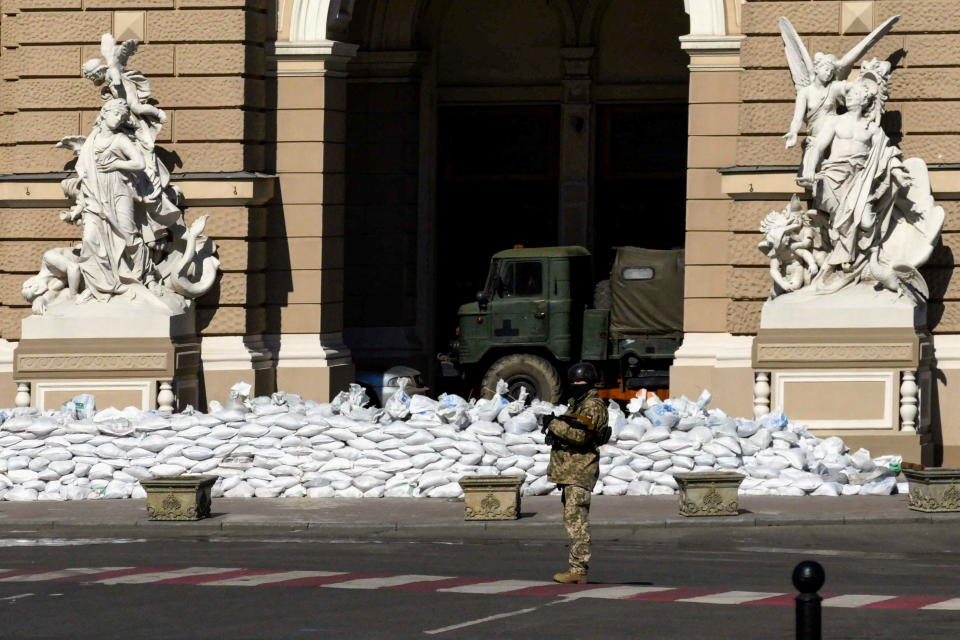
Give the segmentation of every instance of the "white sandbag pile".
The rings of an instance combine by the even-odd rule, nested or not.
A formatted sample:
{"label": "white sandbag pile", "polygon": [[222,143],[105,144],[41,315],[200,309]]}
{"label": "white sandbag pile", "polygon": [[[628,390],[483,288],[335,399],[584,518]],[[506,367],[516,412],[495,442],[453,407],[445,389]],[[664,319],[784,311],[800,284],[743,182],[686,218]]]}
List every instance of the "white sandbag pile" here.
{"label": "white sandbag pile", "polygon": [[[566,409],[542,401],[508,400],[503,383],[493,400],[468,401],[454,395],[408,397],[403,388],[381,409],[374,407],[357,384],[327,405],[282,393],[247,401],[241,388],[225,408],[214,402],[206,415],[192,410],[170,416],[128,408],[94,411],[92,397],[66,404],[61,412],[24,409],[0,412],[0,499],[23,501],[145,497],[138,481],[152,477],[202,474],[215,476],[214,497],[461,497],[458,479],[465,475],[525,475],[524,495],[542,495],[556,489],[545,477],[550,454],[539,424]],[[653,395],[632,400],[625,415],[614,402],[609,405],[614,438],[601,449],[601,479],[594,492],[606,495],[656,495],[673,493],[677,487],[673,474],[680,471],[739,470],[747,475],[741,493],[771,495],[886,495],[895,490],[895,474],[886,467],[890,460],[873,460],[864,449],[851,454],[839,438],[818,439],[776,413],[757,422],[730,418],[718,409],[707,410],[708,393],[695,403],[683,398],[660,403]]]}
{"label": "white sandbag pile", "polygon": [[614,403],[610,408],[610,421],[615,438],[601,450],[601,485],[595,492],[607,495],[671,494],[677,486],[673,474],[680,472],[736,471],[747,475],[740,487],[740,494],[793,496],[812,495],[829,496],[852,495],[889,495],[895,491],[897,474],[892,470],[901,460],[893,455],[874,460],[864,448],[851,454],[841,438],[835,437],[821,439],[808,432],[804,426],[791,422],[782,413],[771,413],[756,421],[730,417],[718,409],[706,409],[712,397],[705,391],[696,403],[683,397],[662,402],[652,394],[632,399],[627,408],[629,416],[623,415]]}

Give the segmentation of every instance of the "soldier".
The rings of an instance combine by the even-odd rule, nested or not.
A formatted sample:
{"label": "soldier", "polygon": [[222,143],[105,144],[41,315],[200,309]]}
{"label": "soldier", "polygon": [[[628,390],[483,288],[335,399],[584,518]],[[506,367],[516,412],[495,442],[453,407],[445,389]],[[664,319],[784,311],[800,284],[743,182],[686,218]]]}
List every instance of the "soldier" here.
{"label": "soldier", "polygon": [[569,571],[554,575],[553,580],[560,583],[586,584],[590,551],[589,510],[592,492],[599,475],[599,447],[610,439],[610,430],[607,426],[607,411],[595,388],[598,381],[596,369],[590,363],[579,363],[570,368],[568,382],[571,398],[568,402],[568,410],[564,415],[549,422],[545,428],[548,444],[552,445],[548,474],[549,480],[561,487],[565,528],[570,538]]}

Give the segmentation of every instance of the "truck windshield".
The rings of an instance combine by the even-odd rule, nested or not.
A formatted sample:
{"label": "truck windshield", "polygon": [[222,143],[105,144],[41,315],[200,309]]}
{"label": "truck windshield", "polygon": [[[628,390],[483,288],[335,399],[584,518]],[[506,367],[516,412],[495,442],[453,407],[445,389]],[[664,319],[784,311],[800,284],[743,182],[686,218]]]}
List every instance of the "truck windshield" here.
{"label": "truck windshield", "polygon": [[484,290],[488,297],[492,297],[494,295],[496,288],[496,278],[498,277],[500,268],[500,260],[495,259],[491,261],[484,289]]}

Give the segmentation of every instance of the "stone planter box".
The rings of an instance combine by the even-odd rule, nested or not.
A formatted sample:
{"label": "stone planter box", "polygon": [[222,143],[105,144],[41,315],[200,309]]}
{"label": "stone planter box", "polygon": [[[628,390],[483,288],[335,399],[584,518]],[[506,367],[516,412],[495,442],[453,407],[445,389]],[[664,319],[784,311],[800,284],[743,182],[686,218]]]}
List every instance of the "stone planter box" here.
{"label": "stone planter box", "polygon": [[190,476],[166,477],[140,481],[147,494],[147,510],[151,520],[170,521],[193,521],[209,517],[211,509],[211,490],[216,480],[216,476]]}
{"label": "stone planter box", "polygon": [[960,468],[930,468],[922,470],[903,469],[902,473],[907,478],[909,485],[909,509],[924,512],[955,512],[960,511]]}
{"label": "stone planter box", "polygon": [[738,489],[745,476],[734,472],[698,472],[673,474],[680,488],[680,500],[679,511],[681,515],[693,517],[708,516],[735,516],[739,514]]}
{"label": "stone planter box", "polygon": [[459,483],[464,492],[465,508],[464,520],[513,520],[519,517],[521,502],[520,490],[524,480],[524,474],[515,476],[465,476],[460,479]]}

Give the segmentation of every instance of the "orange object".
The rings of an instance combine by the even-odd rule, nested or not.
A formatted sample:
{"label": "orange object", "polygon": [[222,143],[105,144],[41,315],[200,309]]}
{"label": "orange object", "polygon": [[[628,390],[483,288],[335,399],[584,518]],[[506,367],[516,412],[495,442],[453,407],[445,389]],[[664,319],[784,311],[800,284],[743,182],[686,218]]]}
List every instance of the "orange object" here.
{"label": "orange object", "polygon": [[[618,386],[613,388],[601,389],[598,392],[599,397],[606,400],[613,399],[624,402],[628,402],[636,397],[640,397],[640,393],[647,390],[626,390],[622,391]],[[659,389],[655,391],[648,391],[646,397],[655,395],[661,400],[666,400],[670,398],[669,389]]]}

